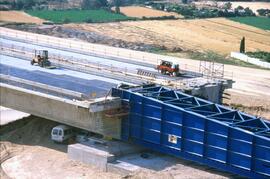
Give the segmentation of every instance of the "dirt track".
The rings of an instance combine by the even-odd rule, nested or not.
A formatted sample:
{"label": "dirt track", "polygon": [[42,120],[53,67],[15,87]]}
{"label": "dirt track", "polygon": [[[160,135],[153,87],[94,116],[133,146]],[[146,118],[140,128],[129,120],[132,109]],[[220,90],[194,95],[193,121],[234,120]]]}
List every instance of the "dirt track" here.
{"label": "dirt track", "polygon": [[155,44],[162,45],[169,49],[180,48],[184,50],[197,51],[205,51],[210,50],[227,55],[232,51],[238,51],[241,38],[244,36],[246,37],[246,43],[247,51],[254,51],[259,50],[270,51],[270,32],[235,22],[222,18],[216,18],[212,19],[188,20],[177,20],[155,21],[146,21],[124,22],[117,23],[95,24],[68,24],[64,26],[98,33],[117,39],[120,39],[129,42],[133,42],[149,44]]}

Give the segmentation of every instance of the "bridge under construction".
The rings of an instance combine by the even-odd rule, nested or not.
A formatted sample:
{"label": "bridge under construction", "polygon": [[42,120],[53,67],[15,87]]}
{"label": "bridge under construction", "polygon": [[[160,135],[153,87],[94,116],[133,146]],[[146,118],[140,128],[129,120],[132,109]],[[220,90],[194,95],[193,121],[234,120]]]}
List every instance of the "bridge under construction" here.
{"label": "bridge under construction", "polygon": [[[266,178],[270,176],[270,123],[260,118],[237,111],[221,105],[222,95],[224,90],[232,87],[232,78],[228,78],[224,72],[224,66],[208,62],[202,62],[198,69],[190,68],[178,59],[172,60],[178,60],[183,74],[178,77],[163,75],[157,72],[155,63],[147,62],[148,58],[154,62],[160,59],[171,58],[164,56],[152,56],[146,53],[91,44],[69,40],[17,31],[1,28],[1,61],[0,65],[1,93],[1,105],[72,126],[114,138],[132,142],[172,155],[208,165],[212,167],[248,177]],[[50,60],[55,69],[42,68],[30,63],[34,55],[34,50],[48,50]]]}

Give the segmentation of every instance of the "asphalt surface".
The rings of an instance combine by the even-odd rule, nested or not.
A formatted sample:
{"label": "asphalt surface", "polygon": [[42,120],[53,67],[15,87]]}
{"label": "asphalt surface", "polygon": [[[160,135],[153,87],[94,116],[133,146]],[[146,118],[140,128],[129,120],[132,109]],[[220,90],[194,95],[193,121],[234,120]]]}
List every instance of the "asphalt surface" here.
{"label": "asphalt surface", "polygon": [[87,74],[65,69],[61,68],[55,69],[48,69],[42,68],[38,66],[32,66],[28,61],[22,60],[16,58],[0,55],[0,73],[3,74],[8,75],[27,80],[57,87],[73,91],[82,93],[88,95],[95,93],[97,97],[101,97],[107,94],[110,89],[120,83],[121,81],[114,80]]}

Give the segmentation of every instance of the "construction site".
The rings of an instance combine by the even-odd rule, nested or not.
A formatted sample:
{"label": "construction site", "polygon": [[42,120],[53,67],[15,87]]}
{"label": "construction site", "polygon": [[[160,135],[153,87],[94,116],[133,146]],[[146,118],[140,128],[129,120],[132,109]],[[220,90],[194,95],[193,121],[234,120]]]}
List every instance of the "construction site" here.
{"label": "construction site", "polygon": [[[262,69],[257,73],[256,69],[251,69],[226,65],[212,61],[192,61],[187,59],[92,43],[77,39],[63,38],[0,27],[0,104],[1,108],[0,149],[0,178],[7,178],[161,178],[270,178],[270,116],[269,112],[270,102],[269,70]],[[253,107],[261,104],[255,112],[252,107],[242,106],[245,112],[236,109],[236,104],[251,100]],[[248,97],[254,93],[257,98]],[[252,114],[245,113],[251,110]],[[256,82],[253,78],[259,78]]]}

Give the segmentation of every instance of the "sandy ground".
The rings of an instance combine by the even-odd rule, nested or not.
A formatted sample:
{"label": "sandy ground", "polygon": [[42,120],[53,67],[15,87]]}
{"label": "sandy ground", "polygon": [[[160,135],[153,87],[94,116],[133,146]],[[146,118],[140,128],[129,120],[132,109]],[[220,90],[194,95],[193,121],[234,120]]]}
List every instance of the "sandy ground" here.
{"label": "sandy ground", "polygon": [[1,178],[83,178],[104,179],[111,178],[109,179],[120,178],[145,179],[151,178],[160,179],[191,178],[195,179],[200,178],[209,178],[213,179],[220,178],[227,178],[233,175],[219,172],[204,166],[194,164],[194,163],[185,161],[167,156],[168,160],[164,160],[165,163],[159,165],[167,167],[158,167],[160,170],[153,170],[144,168],[131,175],[121,175],[109,172],[104,172],[97,168],[91,165],[87,165],[80,162],[73,161],[68,158],[66,153],[67,149],[67,145],[53,143],[50,139],[50,134],[51,128],[58,124],[48,120],[31,116],[22,120],[11,123],[5,126],[1,126],[0,133],[1,139],[0,143],[1,153],[6,159],[2,160],[0,170],[1,174]]}
{"label": "sandy ground", "polygon": [[[184,17],[180,15],[179,14],[171,12],[166,12],[153,9],[144,7],[136,6],[127,6],[125,7],[120,7],[120,11],[127,16],[132,17],[142,18],[143,16],[146,17],[155,17],[168,16],[172,16],[172,15],[178,18]],[[113,10],[116,8],[112,8]]]}
{"label": "sandy ground", "polygon": [[5,156],[5,160],[1,161],[1,175],[6,177],[15,178],[99,178],[103,179],[108,178],[119,178],[119,175],[111,173],[107,173],[100,171],[93,166],[86,165],[82,163],[73,161],[68,158],[66,153],[67,149],[67,145],[56,144],[50,140],[50,134],[52,127],[56,126],[57,123],[32,116],[22,119],[1,127],[0,132],[1,156]]}
{"label": "sandy ground", "polygon": [[[109,178],[113,179],[116,178],[120,178],[120,176],[116,174],[103,172],[90,165],[83,164],[79,162],[68,159],[67,154],[64,152],[40,146],[29,146],[24,148],[24,151],[8,160],[2,164],[2,168],[7,175],[12,178],[56,178],[54,179],[61,178],[89,178],[104,179]],[[32,164],[35,162],[35,165]]]}
{"label": "sandy ground", "polygon": [[246,37],[246,51],[254,51],[259,50],[270,51],[270,32],[235,22],[222,18],[215,18],[213,19],[187,20],[177,20],[155,21],[146,21],[124,22],[115,23],[95,24],[67,24],[65,26],[77,29],[100,33],[110,37],[123,40],[129,42],[133,42],[149,44],[155,44],[162,45],[169,49],[180,48],[184,50],[197,51],[206,51],[210,50],[227,55],[232,51],[238,51],[241,38],[244,36]]}
{"label": "sandy ground", "polygon": [[20,11],[0,11],[0,21],[7,22],[14,22],[25,23],[29,23],[42,24],[45,20],[40,19],[36,17],[31,16],[24,12]]}

